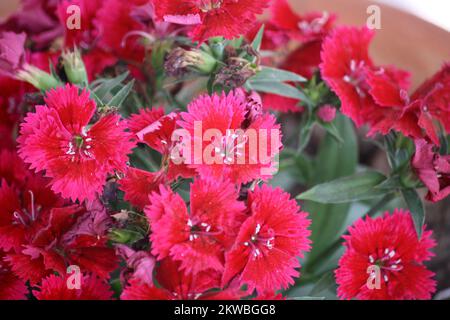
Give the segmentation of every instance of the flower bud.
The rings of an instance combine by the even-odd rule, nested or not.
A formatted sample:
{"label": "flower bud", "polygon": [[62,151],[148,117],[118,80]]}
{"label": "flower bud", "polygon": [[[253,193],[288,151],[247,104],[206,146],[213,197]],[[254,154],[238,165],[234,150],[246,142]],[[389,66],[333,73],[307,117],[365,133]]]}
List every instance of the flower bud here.
{"label": "flower bud", "polygon": [[181,76],[189,71],[193,71],[205,75],[207,75],[213,72],[217,64],[217,60],[209,54],[203,51],[199,50],[193,50],[189,51],[182,48],[176,48],[169,54],[166,60],[165,65],[165,69],[167,74],[171,76],[177,77]]}
{"label": "flower bud", "polygon": [[16,77],[18,79],[29,83],[38,89],[44,91],[57,87],[60,83],[54,76],[34,66],[27,64],[23,65],[23,69],[17,72]]}
{"label": "flower bud", "polygon": [[258,67],[250,63],[246,60],[241,58],[229,58],[226,66],[221,69],[216,76],[215,84],[219,84],[231,88],[238,88],[244,85],[248,79],[252,77],[257,73]]}
{"label": "flower bud", "polygon": [[317,112],[317,117],[318,115],[319,119],[326,123],[328,123],[333,122],[336,116],[336,108],[330,105],[324,105],[320,107]]}
{"label": "flower bud", "polygon": [[83,61],[80,54],[79,50],[76,49],[72,52],[67,52],[63,53],[62,58],[62,62],[67,78],[71,83],[76,84],[80,84],[84,85],[88,83],[88,78],[86,69]]}

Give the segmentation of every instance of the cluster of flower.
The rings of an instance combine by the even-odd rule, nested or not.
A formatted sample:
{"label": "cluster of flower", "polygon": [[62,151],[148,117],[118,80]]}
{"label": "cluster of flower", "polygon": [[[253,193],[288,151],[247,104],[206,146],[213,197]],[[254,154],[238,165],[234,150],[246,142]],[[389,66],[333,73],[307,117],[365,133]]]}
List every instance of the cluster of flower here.
{"label": "cluster of flower", "polygon": [[[151,82],[147,58],[160,49],[151,45],[161,39],[189,39],[200,44],[214,37],[232,39],[242,35],[252,39],[262,25],[255,18],[269,7],[269,0],[81,0],[47,1],[23,0],[23,8],[0,25],[0,258],[0,299],[110,299],[114,296],[123,299],[266,299],[283,298],[278,292],[291,286],[299,275],[300,259],[311,247],[308,215],[286,191],[265,184],[282,148],[281,127],[266,106],[281,111],[301,111],[297,100],[268,93],[260,96],[243,88],[201,95],[190,102],[185,112],[166,112],[163,108],[143,108],[126,116],[110,106],[100,106],[94,91],[87,84],[125,68],[145,86],[139,93],[146,96],[146,83]],[[293,40],[302,44],[282,61],[267,56],[263,61],[309,78],[318,73],[341,100],[340,111],[359,125],[369,125],[371,134],[388,134],[392,129],[416,141],[416,152],[411,166],[429,190],[428,199],[436,202],[450,195],[450,156],[438,154],[441,132],[450,131],[450,66],[446,65],[435,77],[422,85],[412,96],[407,95],[409,73],[394,68],[374,66],[367,51],[373,33],[366,29],[334,28],[335,15],[313,13],[299,17],[284,0],[271,3],[272,18],[267,22],[262,49],[270,50],[285,46]],[[410,213],[397,209],[392,215],[358,220],[350,229],[336,275],[339,297],[346,299],[428,299],[435,290],[433,275],[423,264],[432,257],[430,250],[435,244],[426,229],[419,240]],[[145,148],[161,157],[161,164],[152,172],[134,166],[130,156],[136,148]],[[255,156],[248,140],[240,141],[236,131],[251,130],[268,146],[270,162]],[[119,227],[129,223],[145,229],[146,237],[129,245]],[[382,280],[377,291],[367,287],[367,268],[372,265],[380,266]],[[67,267],[76,265],[81,271],[81,286],[75,289],[68,286]],[[325,105],[316,112],[325,123],[334,121],[338,106]],[[68,28],[67,22],[74,4],[80,9],[80,28]],[[180,181],[190,181],[188,197],[176,191]],[[200,57],[189,55],[190,61],[179,61],[181,52],[171,56],[184,68]],[[208,144],[201,140],[209,130],[217,130]],[[241,163],[229,158],[230,148],[234,155],[244,155]],[[209,153],[216,162],[197,158]],[[117,199],[127,204],[127,211],[116,205]],[[276,140],[266,134],[277,131]],[[75,46],[81,53],[70,53]]]}

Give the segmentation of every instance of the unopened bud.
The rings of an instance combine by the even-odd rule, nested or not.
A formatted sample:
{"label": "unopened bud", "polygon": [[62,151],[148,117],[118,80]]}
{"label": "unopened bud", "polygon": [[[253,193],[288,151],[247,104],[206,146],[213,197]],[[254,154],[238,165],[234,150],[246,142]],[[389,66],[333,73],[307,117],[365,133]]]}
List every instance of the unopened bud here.
{"label": "unopened bud", "polygon": [[317,112],[317,117],[318,115],[319,119],[326,123],[328,123],[333,122],[336,116],[336,108],[330,105],[324,105],[320,107]]}
{"label": "unopened bud", "polygon": [[182,48],[176,48],[169,54],[166,60],[165,65],[165,69],[167,74],[175,77],[179,77],[188,72],[193,71],[202,74],[207,75],[213,72],[217,64],[217,60],[206,52],[199,50],[186,50]]}
{"label": "unopened bud", "polygon": [[257,71],[257,67],[244,59],[238,58],[229,58],[227,66],[223,67],[216,76],[215,84],[220,84],[226,87],[232,88],[236,88],[241,87],[245,84],[247,80],[255,75]]}
{"label": "unopened bud", "polygon": [[38,68],[28,64],[23,65],[23,69],[17,72],[16,77],[18,79],[29,83],[38,89],[44,91],[57,87],[60,83],[54,76]]}
{"label": "unopened bud", "polygon": [[62,62],[66,76],[69,81],[74,84],[86,85],[88,82],[88,78],[86,68],[84,63],[81,57],[80,51],[76,49],[72,52],[67,52],[63,53],[62,58]]}

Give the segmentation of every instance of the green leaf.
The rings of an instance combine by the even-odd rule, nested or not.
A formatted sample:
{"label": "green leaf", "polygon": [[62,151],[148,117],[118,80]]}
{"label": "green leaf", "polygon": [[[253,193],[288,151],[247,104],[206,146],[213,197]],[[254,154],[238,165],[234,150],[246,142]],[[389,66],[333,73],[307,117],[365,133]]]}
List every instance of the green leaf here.
{"label": "green leaf", "polygon": [[313,117],[311,117],[310,112],[307,110],[303,116],[300,125],[299,143],[298,148],[298,154],[302,153],[309,143],[311,139],[312,134],[312,130],[314,126],[315,123]]}
{"label": "green leaf", "polygon": [[247,86],[252,90],[258,91],[260,92],[276,94],[282,96],[296,99],[301,100],[307,100],[307,97],[295,87],[284,83],[278,82],[265,82],[255,81],[247,80]]}
{"label": "green leaf", "polygon": [[425,221],[425,211],[423,203],[419,195],[415,189],[405,189],[401,191],[404,199],[411,213],[414,223],[418,237],[421,239],[423,226]]}
{"label": "green leaf", "polygon": [[95,87],[94,83],[92,92],[94,93],[96,97],[102,101],[104,100],[107,95],[112,93],[115,88],[122,84],[123,81],[128,77],[129,73],[128,71],[114,78],[105,80]]}
{"label": "green leaf", "polygon": [[107,103],[107,107],[108,106],[120,107],[122,104],[126,99],[130,93],[134,85],[135,80],[133,80],[126,84],[123,88],[121,88],[117,94]]}
{"label": "green leaf", "polygon": [[250,77],[250,81],[255,82],[305,82],[306,80],[305,78],[295,73],[285,70],[268,67],[262,67],[261,71],[258,71],[256,75],[251,78]]}
{"label": "green leaf", "polygon": [[253,49],[259,52],[260,50],[263,38],[265,29],[265,25],[263,24],[259,30],[253,41],[251,45]]}
{"label": "green leaf", "polygon": [[383,182],[386,178],[383,174],[373,171],[368,171],[370,172],[359,173],[355,175],[338,179],[333,181],[318,185],[296,197],[297,199],[306,200],[322,203],[333,203],[335,204],[352,202],[376,198],[385,195],[388,191],[381,189],[375,189],[376,186]]}
{"label": "green leaf", "polygon": [[[348,119],[339,113],[334,123],[341,136],[344,137],[344,144],[338,144],[334,138],[328,133],[320,144],[317,157],[313,159],[314,169],[311,174],[312,178],[311,186],[354,174],[355,172],[358,160],[358,145],[353,123]],[[318,257],[334,243],[340,237],[350,211],[350,204],[322,204],[310,201],[303,202],[303,209],[310,214],[312,221],[311,229],[312,233],[311,238],[314,244],[312,250],[308,255],[305,262],[305,270],[314,273],[318,271],[319,265],[313,264],[314,260]]]}
{"label": "green leaf", "polygon": [[328,271],[330,272],[325,272],[322,277],[318,280],[313,288],[310,293],[311,296],[316,296],[324,291],[329,289],[336,285],[334,274],[334,272],[332,271]]}
{"label": "green leaf", "polygon": [[331,122],[320,122],[321,126],[334,138],[335,138],[337,142],[342,144],[344,142],[343,138],[340,134],[335,125]]}

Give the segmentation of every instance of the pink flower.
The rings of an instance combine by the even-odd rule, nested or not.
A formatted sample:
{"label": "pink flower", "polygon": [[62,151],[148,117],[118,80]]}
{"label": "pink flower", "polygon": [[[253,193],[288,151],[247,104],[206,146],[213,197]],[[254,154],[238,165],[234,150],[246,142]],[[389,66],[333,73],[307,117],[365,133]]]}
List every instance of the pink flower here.
{"label": "pink flower", "polygon": [[247,284],[249,293],[256,289],[259,294],[272,293],[278,290],[286,288],[294,283],[294,278],[300,275],[296,269],[300,267],[298,257],[303,257],[303,252],[310,250],[310,232],[308,228],[311,222],[307,218],[307,213],[301,211],[295,200],[291,199],[289,194],[284,192],[280,188],[274,189],[265,185],[260,188],[258,186],[254,191],[249,193],[248,208],[250,215],[241,227],[232,249],[226,253],[226,262],[222,282],[225,286],[232,279],[237,277],[241,285]]}
{"label": "pink flower", "polygon": [[181,114],[180,126],[189,132],[190,140],[183,140],[184,146],[191,150],[191,157],[187,159],[190,168],[194,168],[201,177],[213,177],[217,179],[224,177],[237,184],[249,182],[256,179],[266,179],[272,176],[274,168],[274,158],[282,148],[280,128],[274,116],[266,113],[260,113],[250,119],[249,118],[247,97],[239,91],[210,96],[206,95],[201,96],[188,105],[188,111]]}
{"label": "pink flower", "polygon": [[85,91],[78,93],[78,87],[68,85],[65,87],[50,91],[45,99],[47,106],[36,106],[36,113],[29,113],[21,127],[19,140],[19,154],[36,172],[45,170],[46,176],[50,178],[53,191],[73,200],[93,200],[101,193],[108,174],[113,174],[116,170],[120,171],[125,170],[129,154],[134,145],[125,131],[126,127],[125,123],[120,121],[120,115],[110,114],[102,117],[90,127],[89,123],[96,110],[95,102],[89,99],[89,94]]}
{"label": "pink flower", "polygon": [[209,179],[207,180],[195,180],[191,187],[190,212],[180,196],[161,186],[160,193],[153,193],[150,199],[151,205],[146,208],[145,212],[149,220],[152,232],[150,236],[152,244],[152,253],[160,260],[169,256],[173,259],[180,262],[180,268],[189,274],[196,274],[206,270],[223,271],[224,251],[232,245],[240,222],[242,222],[244,206],[241,202],[237,201],[238,195],[234,185],[228,182],[222,182]]}
{"label": "pink flower", "polygon": [[111,300],[113,293],[111,290],[109,285],[105,282],[92,275],[81,275],[80,289],[70,289],[67,282],[71,283],[71,279],[55,275],[50,275],[44,279],[38,289],[34,289],[33,293],[38,300]]}
{"label": "pink flower", "polygon": [[441,155],[433,150],[435,146],[428,143],[425,139],[415,141],[416,150],[412,162],[412,166],[419,178],[429,190],[427,197],[428,201],[436,202],[440,201],[450,195],[450,155]]}
{"label": "pink flower", "polygon": [[158,18],[167,22],[194,26],[190,33],[190,37],[195,41],[203,42],[209,38],[218,36],[222,36],[227,39],[231,39],[247,33],[252,28],[257,15],[262,13],[265,8],[268,7],[269,1],[265,0],[184,0],[159,0],[154,2],[156,14]]}
{"label": "pink flower", "polygon": [[16,74],[22,67],[25,62],[25,45],[26,35],[23,33],[18,34],[11,32],[2,32],[0,35],[0,75],[14,77]]}
{"label": "pink flower", "polygon": [[57,15],[57,9],[58,1],[52,0],[21,0],[21,9],[7,18],[5,21],[0,24],[0,29],[18,33],[24,32],[32,41],[34,50],[45,50],[49,48],[55,39],[63,34],[63,25],[59,23]]}
{"label": "pink flower", "polygon": [[349,230],[350,235],[344,237],[346,250],[339,262],[339,268],[335,271],[338,288],[338,296],[343,299],[380,300],[425,299],[430,299],[436,284],[432,278],[434,274],[422,264],[434,255],[429,250],[437,244],[431,238],[432,231],[425,231],[419,240],[409,212],[396,209],[391,216],[388,212],[382,217],[374,219],[368,217],[364,220],[359,218]]}
{"label": "pink flower", "polygon": [[122,275],[123,276],[125,275],[128,279],[137,283],[145,284],[151,287],[154,285],[153,280],[153,275],[154,269],[156,265],[156,259],[147,252],[143,251],[135,251],[127,246],[125,245],[117,245],[116,250],[117,254],[122,257],[125,261],[128,269],[125,269]]}

